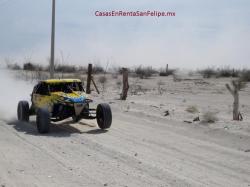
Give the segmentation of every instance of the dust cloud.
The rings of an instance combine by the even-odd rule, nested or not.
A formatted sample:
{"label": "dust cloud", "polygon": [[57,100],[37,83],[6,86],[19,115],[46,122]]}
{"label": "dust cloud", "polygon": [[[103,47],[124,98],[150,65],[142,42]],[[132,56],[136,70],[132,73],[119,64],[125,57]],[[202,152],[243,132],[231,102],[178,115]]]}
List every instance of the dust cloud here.
{"label": "dust cloud", "polygon": [[16,119],[17,113],[17,107],[18,101],[22,100],[26,100],[30,102],[30,95],[32,91],[32,87],[33,87],[31,83],[20,80],[17,79],[15,75],[16,72],[10,71],[3,68],[0,68],[0,83],[1,87],[0,92],[0,120],[9,120]]}

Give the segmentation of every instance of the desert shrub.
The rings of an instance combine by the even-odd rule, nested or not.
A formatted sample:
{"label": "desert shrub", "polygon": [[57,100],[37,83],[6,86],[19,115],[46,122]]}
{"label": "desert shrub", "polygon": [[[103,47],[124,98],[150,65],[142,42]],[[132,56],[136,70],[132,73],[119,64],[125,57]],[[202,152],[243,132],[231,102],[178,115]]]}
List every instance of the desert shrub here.
{"label": "desert shrub", "polygon": [[239,71],[234,69],[232,69],[228,67],[224,68],[218,69],[217,68],[216,75],[217,78],[222,77],[239,77]]}
{"label": "desert shrub", "polygon": [[170,69],[166,71],[160,71],[159,76],[166,76],[173,75],[175,71],[174,69]]}
{"label": "desert shrub", "polygon": [[55,71],[57,72],[72,73],[76,71],[77,71],[77,70],[76,66],[72,65],[61,64],[57,64],[56,66],[55,64]]}
{"label": "desert shrub", "polygon": [[137,95],[143,93],[144,95],[147,91],[147,89],[145,89],[140,85],[136,84],[132,84],[130,87],[131,96],[132,95]]}
{"label": "desert shrub", "polygon": [[103,67],[99,65],[94,65],[92,69],[92,72],[95,74],[104,73],[105,71]]}
{"label": "desert shrub", "polygon": [[198,113],[199,112],[196,106],[190,106],[186,108],[186,111],[190,113]]}
{"label": "desert shrub", "polygon": [[250,82],[250,70],[243,70],[240,77],[240,80],[246,82]]}
{"label": "desert shrub", "polygon": [[202,122],[207,123],[216,123],[214,122],[218,121],[218,119],[216,115],[216,112],[215,112],[208,111],[204,113],[202,117]]}
{"label": "desert shrub", "polygon": [[16,63],[12,64],[7,64],[7,68],[13,70],[21,70],[21,66]]}
{"label": "desert shrub", "polygon": [[215,69],[211,68],[208,68],[204,69],[199,71],[199,72],[203,77],[204,78],[210,78],[214,76],[216,76],[216,74],[217,74]]}
{"label": "desert shrub", "polygon": [[240,71],[238,70],[233,69],[229,67],[223,67],[225,68],[220,68],[216,69],[212,68],[207,68],[199,71],[199,72],[203,77],[204,78],[209,78],[214,77],[218,78],[225,77],[239,77],[240,75]]}
{"label": "desert shrub", "polygon": [[137,76],[142,79],[151,77],[153,74],[157,73],[158,72],[151,67],[150,66],[146,67],[145,67],[140,66],[135,68],[135,72],[136,76]]}
{"label": "desert shrub", "polygon": [[23,64],[23,70],[34,71],[42,71],[43,70],[42,66],[35,64],[31,62],[27,62]]}

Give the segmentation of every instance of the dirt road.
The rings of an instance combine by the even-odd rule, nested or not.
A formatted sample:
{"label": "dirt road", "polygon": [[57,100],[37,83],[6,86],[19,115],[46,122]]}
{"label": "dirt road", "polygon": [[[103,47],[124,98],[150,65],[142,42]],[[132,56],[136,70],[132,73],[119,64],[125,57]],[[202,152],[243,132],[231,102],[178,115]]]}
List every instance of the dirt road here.
{"label": "dirt road", "polygon": [[219,130],[213,130],[206,127],[180,123],[164,120],[133,112],[121,113],[115,104],[113,108],[114,118],[112,128],[108,131],[99,131],[94,121],[81,121],[80,124],[70,125],[66,121],[59,125],[57,124],[52,125],[51,133],[47,135],[39,135],[36,130],[34,119],[29,123],[22,124],[15,121],[0,121],[0,186],[62,186],[250,186],[250,137],[245,135],[232,134]]}

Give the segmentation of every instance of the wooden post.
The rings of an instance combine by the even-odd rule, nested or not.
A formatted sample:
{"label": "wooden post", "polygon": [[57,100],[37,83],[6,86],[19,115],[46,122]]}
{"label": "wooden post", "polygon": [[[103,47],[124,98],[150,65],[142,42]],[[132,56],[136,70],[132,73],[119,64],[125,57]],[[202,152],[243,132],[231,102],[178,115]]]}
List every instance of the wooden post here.
{"label": "wooden post", "polygon": [[86,93],[89,94],[91,93],[90,84],[91,86],[92,72],[92,64],[89,64],[88,67],[88,71],[87,82]]}
{"label": "wooden post", "polygon": [[129,89],[128,76],[128,69],[126,68],[122,68],[123,76],[123,89],[121,94],[121,98],[119,99],[124,100],[126,100],[127,96],[127,93]]}
{"label": "wooden post", "polygon": [[166,66],[166,73],[168,73],[168,63]]}

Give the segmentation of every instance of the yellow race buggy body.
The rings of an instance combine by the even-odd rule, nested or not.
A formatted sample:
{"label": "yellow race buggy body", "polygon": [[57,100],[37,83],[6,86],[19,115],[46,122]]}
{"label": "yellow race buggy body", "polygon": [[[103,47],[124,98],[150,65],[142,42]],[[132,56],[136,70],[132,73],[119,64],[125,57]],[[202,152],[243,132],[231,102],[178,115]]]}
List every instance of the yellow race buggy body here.
{"label": "yellow race buggy body", "polygon": [[73,121],[76,122],[83,118],[86,119],[97,119],[98,126],[102,129],[110,128],[112,121],[112,114],[110,106],[106,103],[98,104],[96,109],[89,108],[89,104],[93,101],[89,97],[85,92],[83,88],[82,82],[78,79],[51,79],[47,80],[41,81],[34,87],[31,97],[31,106],[29,107],[29,101],[20,101],[18,104],[17,114],[20,121],[29,121],[29,115],[36,115],[37,128],[40,133],[45,133],[49,132],[50,122],[53,121],[60,121],[70,117],[72,117]]}

